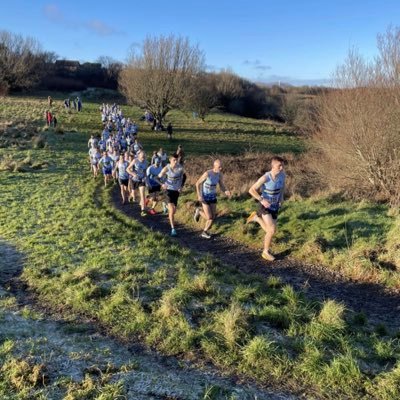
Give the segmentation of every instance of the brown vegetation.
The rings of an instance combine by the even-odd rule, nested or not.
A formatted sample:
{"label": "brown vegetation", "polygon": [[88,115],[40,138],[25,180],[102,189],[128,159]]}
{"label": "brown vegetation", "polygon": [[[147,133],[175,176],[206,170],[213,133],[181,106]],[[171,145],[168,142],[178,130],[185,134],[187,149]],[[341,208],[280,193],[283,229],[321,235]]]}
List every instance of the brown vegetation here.
{"label": "brown vegetation", "polygon": [[20,149],[33,147],[36,148],[43,148],[45,144],[45,138],[39,134],[40,128],[38,124],[33,122],[29,122],[22,120],[17,120],[13,121],[4,121],[0,123],[0,148],[14,147],[18,147]]}
{"label": "brown vegetation", "polygon": [[[213,162],[216,158],[220,158],[222,165],[226,183],[229,183],[229,189],[233,191],[236,196],[248,196],[248,191],[252,184],[267,171],[270,170],[270,165],[273,154],[264,152],[246,152],[240,155],[220,155],[216,154],[205,157],[197,157],[190,160],[190,163],[185,164],[185,168],[187,175],[187,184],[194,185],[202,172],[212,168]],[[280,155],[286,160],[285,172],[287,176],[286,187],[286,193],[289,197],[294,194],[305,197],[317,191],[321,184],[318,180],[318,176],[308,167],[308,161],[302,157],[296,157],[290,153]]]}
{"label": "brown vegetation", "polygon": [[353,198],[363,198],[389,202],[393,205],[398,205],[400,201],[400,139],[399,131],[400,121],[400,86],[398,66],[400,62],[400,55],[397,50],[400,45],[400,29],[388,29],[386,35],[378,36],[378,45],[379,55],[373,63],[367,63],[356,51],[351,51],[344,65],[337,70],[337,84],[342,88],[321,96],[318,113],[319,130],[313,137],[318,155],[319,162],[315,164],[316,170],[332,188],[342,190]]}

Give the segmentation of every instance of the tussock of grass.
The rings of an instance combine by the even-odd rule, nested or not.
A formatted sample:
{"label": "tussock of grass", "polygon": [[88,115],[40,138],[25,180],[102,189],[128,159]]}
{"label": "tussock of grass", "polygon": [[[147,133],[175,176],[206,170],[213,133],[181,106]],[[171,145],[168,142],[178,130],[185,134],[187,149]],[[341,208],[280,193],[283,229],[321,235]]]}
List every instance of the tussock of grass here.
{"label": "tussock of grass", "polygon": [[400,363],[398,362],[396,366],[391,371],[383,373],[377,377],[367,384],[367,391],[369,395],[376,399],[383,400],[391,400],[400,398]]}
{"label": "tussock of grass", "polygon": [[245,338],[247,330],[247,316],[245,311],[237,304],[233,303],[230,308],[216,314],[214,320],[214,329],[223,339],[228,347],[228,348],[232,349],[241,342]]}
{"label": "tussock of grass", "polygon": [[6,360],[1,368],[0,373],[12,386],[15,391],[20,394],[24,393],[28,394],[31,389],[45,386],[49,379],[48,372],[43,364],[35,364],[31,361],[17,359],[11,357]]}
{"label": "tussock of grass", "polygon": [[87,375],[82,382],[76,383],[72,382],[68,385],[67,392],[64,398],[66,400],[73,400],[100,399],[104,400],[119,399],[125,398],[125,390],[122,382],[113,383],[109,382],[110,377],[106,375],[102,375],[100,380],[95,380],[92,376]]}

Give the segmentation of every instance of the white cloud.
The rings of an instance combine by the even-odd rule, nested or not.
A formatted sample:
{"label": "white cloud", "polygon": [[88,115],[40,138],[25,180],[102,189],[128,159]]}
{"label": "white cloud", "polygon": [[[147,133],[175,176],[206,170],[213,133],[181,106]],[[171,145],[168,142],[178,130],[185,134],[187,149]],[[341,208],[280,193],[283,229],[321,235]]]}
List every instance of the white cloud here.
{"label": "white cloud", "polygon": [[90,32],[100,36],[107,36],[121,34],[124,32],[117,30],[103,21],[98,19],[94,19],[87,21],[79,20],[66,17],[57,5],[52,3],[48,3],[43,8],[43,13],[46,19],[51,22],[56,23],[63,26],[68,29],[84,29]]}

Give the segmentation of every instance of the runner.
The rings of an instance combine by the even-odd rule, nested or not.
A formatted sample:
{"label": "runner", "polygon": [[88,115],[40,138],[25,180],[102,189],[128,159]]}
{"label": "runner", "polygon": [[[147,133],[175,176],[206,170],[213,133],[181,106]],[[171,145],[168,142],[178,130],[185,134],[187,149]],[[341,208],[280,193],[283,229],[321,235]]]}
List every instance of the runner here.
{"label": "runner", "polygon": [[99,161],[99,166],[102,166],[102,172],[104,176],[104,179],[105,187],[107,186],[107,182],[111,180],[112,179],[113,161],[106,151],[105,152],[104,150],[103,155]]}
{"label": "runner", "polygon": [[117,149],[115,148],[113,148],[113,149],[110,156],[113,162],[113,170],[112,174],[114,181],[114,183],[117,179],[117,162],[119,161],[120,157],[120,155]]}
{"label": "runner", "polygon": [[135,153],[136,154],[140,152],[142,149],[143,151],[143,147],[136,137],[135,137],[133,145],[133,149]]}
{"label": "runner", "polygon": [[178,154],[174,154],[170,156],[169,163],[162,170],[158,176],[159,180],[166,176],[166,182],[162,184],[160,180],[161,187],[165,190],[167,190],[168,206],[169,219],[171,227],[171,236],[177,236],[177,234],[174,223],[174,218],[176,211],[178,200],[184,181],[183,177],[184,173],[183,166],[178,163]]}
{"label": "runner", "polygon": [[94,136],[95,135],[91,135],[89,140],[88,141],[88,147],[89,149],[93,147],[97,147],[98,143],[97,137],[96,139]]}
{"label": "runner", "polygon": [[207,171],[200,177],[196,183],[196,188],[198,200],[202,203],[202,211],[198,208],[196,208],[194,218],[197,223],[201,217],[206,220],[203,232],[202,231],[201,237],[208,239],[212,238],[208,231],[209,231],[216,217],[217,192],[216,192],[218,183],[222,192],[223,191],[226,196],[231,197],[231,192],[225,187],[221,170],[222,169],[220,160],[216,159],[213,164],[213,169]]}
{"label": "runner", "polygon": [[148,198],[151,203],[150,205],[149,214],[154,215],[156,214],[155,208],[160,194],[161,186],[157,177],[160,173],[162,169],[161,162],[160,158],[155,157],[151,166],[147,168],[146,175],[147,175],[148,193]]}
{"label": "runner", "polygon": [[158,152],[157,153],[158,157],[161,159],[161,163],[162,167],[165,167],[167,164],[168,157],[166,152],[162,149],[164,148],[160,148]]}
{"label": "runner", "polygon": [[[264,245],[262,256],[266,261],[274,261],[275,257],[269,251],[272,239],[276,231],[276,225],[278,213],[283,201],[285,184],[284,159],[275,155],[271,161],[271,170],[266,173],[250,188],[249,192],[251,196],[261,203],[258,212],[253,211],[247,219],[247,223],[254,222],[258,222],[265,232]],[[261,195],[258,193],[261,189]]]}
{"label": "runner", "polygon": [[[133,189],[133,178],[130,174],[129,176],[129,180],[128,185],[129,196],[128,201],[130,201],[135,202],[136,200],[135,196],[135,192]],[[135,156],[134,153],[133,153],[129,152],[131,153],[126,154],[126,160],[128,161],[128,165],[129,165],[135,160]]]}
{"label": "runner", "polygon": [[89,151],[89,156],[90,160],[91,170],[93,173],[93,177],[95,178],[98,176],[99,162],[102,156],[98,148],[96,147],[92,147]]}
{"label": "runner", "polygon": [[124,158],[124,154],[121,154],[115,168],[118,174],[118,180],[120,187],[122,200],[122,204],[125,204],[126,200],[129,195],[128,185],[129,179],[129,175],[127,171],[129,164]]}
{"label": "runner", "polygon": [[137,158],[132,161],[128,166],[127,171],[132,177],[132,184],[133,198],[135,198],[135,190],[139,189],[140,202],[141,212],[141,216],[143,217],[147,215],[145,208],[145,192],[146,176],[147,162],[145,156],[145,152],[141,149],[137,154]]}

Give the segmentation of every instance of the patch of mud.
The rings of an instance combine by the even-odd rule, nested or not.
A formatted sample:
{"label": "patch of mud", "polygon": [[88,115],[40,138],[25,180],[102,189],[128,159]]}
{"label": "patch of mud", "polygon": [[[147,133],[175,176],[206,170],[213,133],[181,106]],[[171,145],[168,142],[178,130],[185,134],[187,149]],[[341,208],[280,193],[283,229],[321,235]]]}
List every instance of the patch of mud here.
{"label": "patch of mud", "polygon": [[[25,303],[25,307],[18,306],[8,287],[12,279],[22,272],[23,258],[16,249],[5,242],[0,240],[0,320],[0,344],[7,339],[14,343],[11,357],[27,360],[35,364],[41,364],[45,366],[47,377],[46,387],[41,391],[42,398],[63,399],[67,388],[61,382],[81,382],[88,375],[97,380],[104,374],[111,375],[109,382],[123,382],[126,399],[144,400],[169,399],[195,400],[208,398],[217,399],[279,400],[296,398],[285,394],[274,393],[256,388],[250,385],[238,384],[231,379],[220,377],[212,370],[208,371],[196,370],[189,365],[172,357],[164,357],[137,346],[124,345],[99,333],[95,325],[86,323],[74,323],[51,320],[47,317],[38,314],[26,304],[26,300],[18,298],[19,305]],[[206,393],[210,393],[211,397],[206,397]]]}
{"label": "patch of mud", "polygon": [[[348,279],[338,273],[317,265],[308,265],[289,258],[278,259],[272,263],[265,262],[260,256],[261,250],[257,251],[229,238],[217,235],[210,240],[200,238],[201,231],[195,231],[183,225],[177,225],[178,234],[177,241],[182,245],[196,251],[207,253],[227,264],[235,266],[244,273],[258,275],[266,278],[271,275],[278,276],[286,283],[291,284],[295,289],[303,291],[309,298],[321,301],[328,299],[333,299],[344,304],[350,310],[365,314],[371,324],[385,324],[389,329],[396,330],[400,329],[400,293],[389,290],[382,285],[371,283],[356,282]],[[121,205],[119,190],[116,186],[112,193],[113,202],[115,207],[127,215],[138,220],[150,229],[169,235],[170,228],[167,216],[159,214],[153,216],[141,217],[139,207],[135,204],[129,204]]]}

